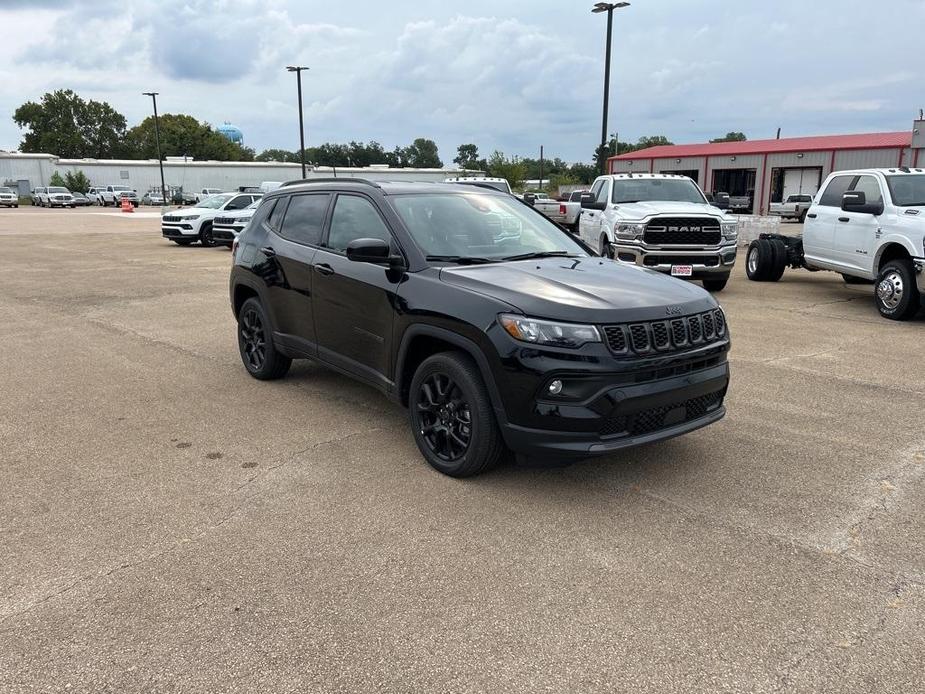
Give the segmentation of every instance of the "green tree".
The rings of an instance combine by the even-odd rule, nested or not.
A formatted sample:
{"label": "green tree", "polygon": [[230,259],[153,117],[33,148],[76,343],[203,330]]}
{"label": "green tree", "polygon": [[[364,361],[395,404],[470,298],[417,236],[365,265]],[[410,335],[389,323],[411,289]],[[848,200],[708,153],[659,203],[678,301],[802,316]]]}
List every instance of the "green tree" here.
{"label": "green tree", "polygon": [[644,136],[639,138],[635,147],[632,151],[640,150],[658,146],[669,146],[675,144],[663,135],[658,135],[656,136]]}
{"label": "green tree", "polygon": [[436,143],[432,140],[424,138],[417,138],[408,147],[401,149],[400,154],[401,165],[406,167],[419,168],[441,168],[443,164],[438,155],[438,149]]}
{"label": "green tree", "polygon": [[49,186],[66,187],[66,181],[57,170],[54,171],[49,180]]}
{"label": "green tree", "polygon": [[20,146],[22,152],[47,152],[66,158],[113,158],[125,155],[123,144],[126,131],[126,119],[106,102],[85,101],[71,90],[58,90],[44,94],[40,102],[25,102],[14,111],[13,120],[21,128],[27,129]]}
{"label": "green tree", "polygon": [[487,172],[490,176],[503,178],[506,179],[512,188],[520,189],[524,180],[526,179],[526,166],[515,158],[507,158],[504,153],[496,150],[489,158],[486,163]]}
{"label": "green tree", "polygon": [[468,170],[478,170],[480,167],[479,154],[477,144],[462,144],[457,147],[457,155],[453,160],[461,169]]}
{"label": "green tree", "polygon": [[579,162],[571,165],[569,168],[569,175],[576,180],[576,182],[581,184],[590,185],[599,173],[600,170],[591,165]]}
{"label": "green tree", "polygon": [[[253,151],[232,142],[206,124],[186,114],[164,114],[159,117],[160,150],[163,156],[187,156],[199,160],[238,161],[249,161],[253,159]],[[128,147],[134,158],[147,159],[157,158],[157,152],[153,116],[150,116],[127,132]]]}
{"label": "green tree", "polygon": [[66,187],[71,191],[85,193],[90,189],[90,179],[80,170],[73,172],[67,171],[64,178]]}
{"label": "green tree", "polygon": [[281,162],[299,162],[300,160],[298,152],[292,152],[287,150],[271,148],[263,151],[259,154],[255,156],[255,160],[261,162],[268,162],[272,161]]}
{"label": "green tree", "polygon": [[744,133],[737,131],[729,131],[725,136],[718,138],[710,140],[710,143],[729,142],[733,142],[746,141],[747,139]]}

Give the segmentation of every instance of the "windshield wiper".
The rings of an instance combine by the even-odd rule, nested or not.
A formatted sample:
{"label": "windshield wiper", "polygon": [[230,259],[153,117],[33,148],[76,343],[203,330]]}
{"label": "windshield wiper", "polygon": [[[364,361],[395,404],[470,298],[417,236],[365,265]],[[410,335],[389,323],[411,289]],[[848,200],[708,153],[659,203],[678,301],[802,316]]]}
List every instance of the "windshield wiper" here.
{"label": "windshield wiper", "polygon": [[493,259],[484,257],[449,255],[430,255],[426,256],[426,261],[441,262],[447,262],[462,265],[470,265],[491,263],[498,262],[497,259]]}
{"label": "windshield wiper", "polygon": [[544,258],[553,257],[578,257],[578,255],[568,251],[558,250],[556,251],[548,251],[534,252],[504,257],[502,260],[507,261],[513,261]]}

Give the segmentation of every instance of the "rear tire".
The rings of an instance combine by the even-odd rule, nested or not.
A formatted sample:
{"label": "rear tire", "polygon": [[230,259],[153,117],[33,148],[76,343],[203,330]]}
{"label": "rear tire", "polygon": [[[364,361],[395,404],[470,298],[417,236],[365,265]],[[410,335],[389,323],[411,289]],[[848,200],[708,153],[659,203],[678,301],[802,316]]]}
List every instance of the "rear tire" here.
{"label": "rear tire", "polygon": [[720,292],[725,288],[729,279],[728,275],[724,277],[713,279],[704,279],[702,282],[704,289],[710,292]]}
{"label": "rear tire", "polygon": [[205,222],[200,233],[200,242],[203,247],[213,247],[216,245],[212,235],[212,222]]}
{"label": "rear tire", "polygon": [[435,469],[444,474],[459,478],[472,476],[484,472],[498,464],[506,450],[483,379],[475,363],[465,354],[458,352],[442,352],[425,359],[415,372],[410,387],[409,402],[410,420],[415,441],[424,458]]}
{"label": "rear tire", "polygon": [[237,330],[239,350],[245,368],[251,376],[259,380],[275,380],[281,378],[288,372],[292,360],[279,352],[273,343],[271,325],[259,300],[252,297],[245,301],[238,313],[238,326]]}
{"label": "rear tire", "polygon": [[746,255],[746,273],[749,280],[761,282],[767,280],[770,272],[771,264],[773,260],[770,244],[766,239],[756,239],[750,244]]}
{"label": "rear tire", "polygon": [[910,259],[901,259],[887,262],[880,271],[875,291],[875,298],[878,310],[883,317],[893,320],[901,321],[908,320],[915,316],[919,309],[921,300],[916,284],[915,272]]}
{"label": "rear tire", "polygon": [[768,272],[767,281],[776,282],[780,280],[784,273],[787,265],[787,249],[785,245],[782,241],[774,239],[769,241],[772,253],[772,261]]}

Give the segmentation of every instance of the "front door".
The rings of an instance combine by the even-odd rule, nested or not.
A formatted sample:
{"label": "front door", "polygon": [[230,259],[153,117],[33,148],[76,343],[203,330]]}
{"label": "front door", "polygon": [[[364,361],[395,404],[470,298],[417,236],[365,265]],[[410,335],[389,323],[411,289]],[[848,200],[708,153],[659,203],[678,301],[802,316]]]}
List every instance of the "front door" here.
{"label": "front door", "polygon": [[[876,235],[880,227],[879,218],[871,214],[839,210],[835,227],[835,252],[839,262],[847,268],[866,273],[872,268]],[[861,175],[848,190],[852,191],[863,192],[868,203],[883,202],[883,195],[879,182],[876,177],[869,175]]]}
{"label": "front door", "polygon": [[838,218],[844,214],[841,209],[842,197],[856,177],[848,174],[832,178],[820,195],[817,204],[813,205],[808,216],[812,216],[812,221],[805,225],[803,237],[805,258],[815,266],[837,270],[844,266],[835,249],[835,234]]}
{"label": "front door", "polygon": [[347,260],[346,247],[353,240],[364,238],[383,239],[393,244],[394,253],[399,250],[382,215],[370,199],[360,195],[339,194],[335,201],[327,235],[315,258],[313,283],[314,295],[314,319],[320,358],[382,387],[391,386],[390,359],[392,344],[392,326],[399,279],[384,266]]}

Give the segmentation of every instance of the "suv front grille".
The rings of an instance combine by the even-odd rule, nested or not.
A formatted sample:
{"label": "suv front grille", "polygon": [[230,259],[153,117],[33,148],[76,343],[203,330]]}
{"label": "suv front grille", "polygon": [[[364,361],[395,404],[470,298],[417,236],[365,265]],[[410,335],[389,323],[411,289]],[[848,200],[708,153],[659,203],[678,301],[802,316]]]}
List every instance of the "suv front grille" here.
{"label": "suv front grille", "polygon": [[726,336],[726,321],[721,309],[715,309],[707,312],[681,318],[624,325],[616,325],[604,326],[603,331],[609,348],[616,356],[643,356],[669,353],[718,341]]}
{"label": "suv front grille", "polygon": [[643,237],[645,243],[655,245],[684,245],[695,246],[718,245],[721,240],[721,230],[717,221],[709,218],[664,217],[654,219],[648,223]]}
{"label": "suv front grille", "polygon": [[721,405],[724,393],[722,390],[681,402],[653,408],[630,414],[614,414],[609,417],[598,433],[603,437],[619,435],[630,436],[641,436],[698,419],[717,409]]}

